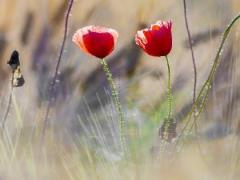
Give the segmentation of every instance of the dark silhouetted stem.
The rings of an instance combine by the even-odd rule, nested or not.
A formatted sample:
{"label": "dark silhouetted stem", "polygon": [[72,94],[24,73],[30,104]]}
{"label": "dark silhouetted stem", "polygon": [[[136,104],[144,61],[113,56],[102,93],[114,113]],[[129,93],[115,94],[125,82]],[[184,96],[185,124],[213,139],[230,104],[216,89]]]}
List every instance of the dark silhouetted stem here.
{"label": "dark silhouetted stem", "polygon": [[125,136],[126,129],[126,125],[124,117],[124,115],[120,101],[116,86],[116,85],[113,79],[112,74],[110,71],[109,67],[107,63],[103,58],[101,62],[103,69],[107,77],[107,79],[111,88],[113,100],[119,116],[119,122],[120,140],[122,150],[126,153],[127,151]]}
{"label": "dark silhouetted stem", "polygon": [[[184,14],[185,24],[187,32],[188,37],[189,45],[191,52],[193,67],[194,76],[193,93],[193,100],[192,104],[194,108],[194,104],[196,100],[196,96],[197,80],[197,71],[195,58],[193,48],[191,34],[188,22],[187,11],[187,9],[186,0],[183,0],[184,10]],[[195,119],[196,117],[196,112],[194,109],[193,119],[194,117],[194,126],[197,134],[197,124]]]}
{"label": "dark silhouetted stem", "polygon": [[48,118],[51,106],[51,101],[54,88],[56,84],[58,73],[61,62],[62,56],[64,49],[67,36],[68,30],[68,26],[69,18],[73,4],[74,0],[69,0],[68,6],[65,19],[64,28],[64,35],[61,47],[58,58],[52,83],[51,82],[49,92],[50,96],[48,100],[48,103],[46,113],[45,115],[43,128],[42,135],[42,139],[43,139],[45,135],[45,131],[48,123]]}
{"label": "dark silhouetted stem", "polygon": [[197,71],[195,58],[192,44],[192,41],[190,29],[188,24],[187,11],[186,0],[183,0],[184,8],[184,15],[186,28],[188,37],[189,45],[191,52],[193,66],[194,74],[194,81],[193,96],[193,104],[195,103],[196,97],[197,80]]}

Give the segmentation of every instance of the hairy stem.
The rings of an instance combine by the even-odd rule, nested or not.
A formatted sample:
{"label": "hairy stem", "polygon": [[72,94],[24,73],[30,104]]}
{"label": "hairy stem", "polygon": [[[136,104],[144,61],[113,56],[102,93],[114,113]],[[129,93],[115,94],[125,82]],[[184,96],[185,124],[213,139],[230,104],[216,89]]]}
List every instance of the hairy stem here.
{"label": "hairy stem", "polygon": [[[197,113],[196,116],[194,120],[195,122],[200,115],[204,108],[207,101],[208,95],[210,90],[212,86],[213,81],[215,76],[215,74],[220,63],[220,57],[225,43],[233,26],[240,18],[240,14],[234,18],[225,30],[223,34],[223,37],[214,60],[214,62],[208,77],[201,89],[197,97],[195,102],[187,116],[187,120],[185,125],[181,132],[180,137],[181,137],[187,128],[188,128],[191,121],[191,118],[196,109]],[[188,131],[190,132],[192,128],[191,124],[190,127]]]}
{"label": "hairy stem", "polygon": [[172,100],[173,100],[172,96],[172,92],[171,77],[171,70],[169,61],[167,56],[165,56],[167,65],[168,73],[168,84],[167,93],[168,109],[168,114],[167,118],[165,118],[163,125],[163,139],[167,141],[171,140],[168,138],[170,138],[169,136],[171,132],[170,132],[171,130],[169,129],[172,123],[173,123],[172,114]]}
{"label": "hairy stem", "polygon": [[165,56],[167,64],[168,74],[168,108],[169,106],[168,118],[167,118],[168,120],[171,119],[172,113],[172,93],[171,78],[171,70],[169,61],[167,56]]}
{"label": "hairy stem", "polygon": [[50,88],[49,92],[50,96],[48,100],[47,108],[44,120],[44,122],[42,134],[42,139],[43,139],[45,135],[45,131],[48,123],[48,118],[50,111],[51,105],[51,101],[54,88],[56,84],[58,74],[60,65],[61,63],[62,56],[65,45],[66,40],[68,31],[68,28],[69,18],[73,4],[74,0],[69,0],[68,6],[65,19],[64,28],[64,36],[63,38],[61,47],[58,58],[55,70],[52,83],[50,84]]}
{"label": "hairy stem", "polygon": [[119,116],[119,123],[120,135],[120,139],[121,147],[124,152],[127,152],[126,141],[125,139],[126,125],[124,117],[124,115],[120,101],[116,86],[116,85],[113,79],[112,74],[110,71],[109,67],[107,63],[103,58],[101,61],[101,62],[104,71],[107,77],[107,79],[111,88],[113,100]]}

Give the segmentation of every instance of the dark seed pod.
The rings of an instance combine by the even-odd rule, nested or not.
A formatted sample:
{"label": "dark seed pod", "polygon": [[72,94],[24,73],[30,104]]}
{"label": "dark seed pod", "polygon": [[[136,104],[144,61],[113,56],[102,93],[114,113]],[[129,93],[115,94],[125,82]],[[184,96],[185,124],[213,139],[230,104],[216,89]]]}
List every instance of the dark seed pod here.
{"label": "dark seed pod", "polygon": [[21,72],[20,66],[19,55],[18,51],[14,50],[9,61],[8,62],[8,63],[10,66],[12,70],[13,76],[12,83],[13,87],[19,87],[24,85],[25,81],[23,76]]}

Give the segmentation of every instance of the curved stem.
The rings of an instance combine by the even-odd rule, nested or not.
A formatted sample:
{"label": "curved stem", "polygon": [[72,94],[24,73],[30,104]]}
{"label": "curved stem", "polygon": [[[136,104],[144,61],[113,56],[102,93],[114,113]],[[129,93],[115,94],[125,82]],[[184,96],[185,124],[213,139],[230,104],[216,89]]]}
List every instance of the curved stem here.
{"label": "curved stem", "polygon": [[[222,40],[217,52],[216,56],[214,60],[214,63],[207,79],[201,89],[197,97],[195,102],[187,116],[187,121],[184,127],[181,132],[179,139],[187,128],[191,120],[192,115],[196,108],[197,113],[195,118],[194,121],[196,121],[202,111],[205,106],[209,92],[210,89],[216,72],[219,64],[220,64],[220,56],[225,43],[231,30],[233,26],[240,18],[240,14],[235,17],[224,31]],[[191,128],[188,130],[191,131]],[[176,145],[178,142],[177,140]]]}
{"label": "curved stem", "polygon": [[[220,56],[224,45],[232,27],[239,18],[240,20],[240,13],[238,16],[234,18],[225,31],[224,30],[223,38],[217,52],[216,56],[214,60],[214,63],[207,80],[206,81],[201,89],[199,94],[196,100],[196,101],[195,105],[197,109],[198,107],[196,106],[200,103],[201,103],[198,110],[200,112],[196,115],[198,116],[203,109],[204,107],[205,102],[206,104],[208,94],[210,89],[211,89],[212,84],[215,74],[220,63]],[[202,99],[203,97],[203,101]]]}
{"label": "curved stem", "polygon": [[172,115],[172,93],[171,78],[171,70],[169,61],[167,56],[165,56],[167,64],[168,74],[168,105],[169,109],[168,118],[166,119],[170,120]]}
{"label": "curved stem", "polygon": [[108,82],[111,88],[113,100],[119,116],[119,120],[120,138],[121,147],[125,153],[126,151],[127,153],[126,144],[125,135],[126,129],[126,125],[124,117],[124,115],[120,101],[117,90],[116,85],[113,79],[112,74],[110,71],[109,67],[107,63],[103,58],[101,61],[101,62],[104,71],[107,77]]}
{"label": "curved stem", "polygon": [[61,62],[63,52],[65,45],[66,40],[68,31],[68,25],[70,13],[73,5],[74,0],[69,0],[68,8],[66,14],[64,28],[64,35],[62,43],[60,52],[58,58],[57,62],[53,79],[52,83],[50,85],[50,90],[49,92],[50,96],[48,100],[47,108],[44,120],[44,122],[42,134],[42,139],[44,138],[45,132],[48,122],[48,118],[50,111],[51,105],[51,101],[54,88],[56,84],[57,78],[58,73]]}

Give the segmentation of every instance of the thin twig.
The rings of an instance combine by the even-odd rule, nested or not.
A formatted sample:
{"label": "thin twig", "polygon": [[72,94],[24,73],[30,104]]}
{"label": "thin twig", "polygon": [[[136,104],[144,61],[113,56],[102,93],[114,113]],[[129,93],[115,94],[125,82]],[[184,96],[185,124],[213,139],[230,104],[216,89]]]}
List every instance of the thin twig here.
{"label": "thin twig", "polygon": [[[187,7],[186,0],[183,0],[184,10],[184,14],[185,24],[187,32],[188,37],[189,45],[191,51],[192,61],[194,73],[193,95],[193,98],[192,103],[193,107],[195,107],[194,105],[196,100],[196,96],[197,80],[197,71],[195,58],[194,53],[193,47],[192,43],[193,43],[190,30],[188,22],[187,9]],[[196,119],[196,109],[194,109],[193,117],[194,119],[194,124],[196,135],[198,132],[197,123],[195,119]]]}
{"label": "thin twig", "polygon": [[187,13],[187,11],[186,0],[183,0],[184,8],[184,15],[186,28],[188,36],[189,45],[191,52],[193,66],[194,72],[194,83],[193,98],[193,104],[195,103],[196,97],[197,80],[197,73],[196,62],[194,54],[193,46],[192,43],[193,43],[190,30],[188,22]]}
{"label": "thin twig", "polygon": [[50,88],[49,92],[50,96],[48,100],[48,103],[46,113],[45,115],[43,128],[42,135],[42,139],[43,139],[45,135],[45,131],[48,123],[48,118],[50,111],[51,107],[51,103],[53,91],[56,84],[58,73],[61,62],[62,56],[64,49],[67,36],[68,30],[69,17],[70,15],[74,0],[69,0],[68,8],[66,14],[64,28],[64,35],[62,43],[60,52],[58,58],[54,75],[52,83],[50,84]]}
{"label": "thin twig", "polygon": [[196,143],[200,153],[202,157],[203,160],[204,158],[204,154],[202,150],[201,145],[198,138],[198,130],[196,118],[198,118],[195,116],[197,116],[195,107],[196,97],[197,79],[197,71],[195,58],[194,53],[193,47],[192,43],[193,43],[189,26],[188,21],[187,11],[187,7],[186,0],[183,0],[184,10],[184,14],[185,24],[187,32],[189,44],[190,49],[191,53],[193,67],[194,73],[194,78],[193,91],[193,95],[192,106],[194,107],[193,112],[193,125],[195,130],[196,136]]}
{"label": "thin twig", "polygon": [[14,75],[14,71],[12,71],[11,83],[11,87],[10,92],[8,103],[6,111],[4,115],[4,117],[2,121],[1,128],[2,128],[1,135],[4,141],[4,138],[6,132],[6,142],[7,144],[5,145],[9,145],[10,148],[11,144],[11,141],[7,131],[5,132],[6,129],[5,130],[5,125],[9,114],[12,102],[12,98],[14,86],[13,85]]}
{"label": "thin twig", "polygon": [[7,119],[10,109],[12,101],[13,87],[14,89],[13,85],[13,81],[14,75],[12,71],[11,84],[11,88],[9,98],[7,107],[4,117],[2,121],[2,132],[4,132],[5,126]]}

